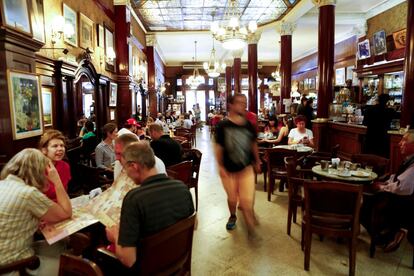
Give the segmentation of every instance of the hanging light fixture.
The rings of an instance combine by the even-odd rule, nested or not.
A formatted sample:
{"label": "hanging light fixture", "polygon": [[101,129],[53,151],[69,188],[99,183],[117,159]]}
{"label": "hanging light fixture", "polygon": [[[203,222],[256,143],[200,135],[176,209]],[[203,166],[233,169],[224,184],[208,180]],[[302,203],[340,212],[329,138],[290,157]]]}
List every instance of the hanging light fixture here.
{"label": "hanging light fixture", "polygon": [[225,63],[220,64],[216,59],[216,52],[214,44],[214,37],[213,40],[213,47],[211,51],[210,58],[208,62],[204,62],[203,65],[204,70],[205,70],[209,77],[214,78],[218,77],[223,69],[225,69],[226,65]]}
{"label": "hanging light fixture", "polygon": [[196,49],[197,41],[194,41],[195,45],[195,52],[194,61],[195,67],[191,76],[186,79],[186,84],[187,84],[192,88],[190,89],[195,89],[201,84],[205,82],[205,80],[203,76],[201,76],[198,70],[197,65],[197,53]]}
{"label": "hanging light fixture", "polygon": [[226,20],[227,24],[223,26],[220,26],[219,22],[213,20],[211,27],[211,31],[213,34],[214,38],[221,42],[225,49],[233,50],[237,50],[242,48],[246,45],[249,34],[253,34],[257,29],[257,25],[256,21],[250,21],[247,27],[241,25],[239,21],[240,21],[240,14],[237,7],[237,0],[230,0],[230,4],[224,16],[224,20]]}
{"label": "hanging light fixture", "polygon": [[271,73],[271,75],[275,80],[275,82],[280,84],[281,82],[280,70],[279,66],[277,66],[275,71]]}

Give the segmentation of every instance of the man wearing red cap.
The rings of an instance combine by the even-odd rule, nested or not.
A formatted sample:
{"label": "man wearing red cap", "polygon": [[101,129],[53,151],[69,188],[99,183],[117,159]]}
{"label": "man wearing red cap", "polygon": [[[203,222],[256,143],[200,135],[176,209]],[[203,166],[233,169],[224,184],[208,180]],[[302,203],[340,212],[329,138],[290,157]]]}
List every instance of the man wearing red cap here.
{"label": "man wearing red cap", "polygon": [[123,128],[118,131],[118,136],[120,136],[123,134],[132,133],[136,135],[137,135],[137,132],[138,128],[141,128],[140,124],[133,118],[129,118],[125,123]]}

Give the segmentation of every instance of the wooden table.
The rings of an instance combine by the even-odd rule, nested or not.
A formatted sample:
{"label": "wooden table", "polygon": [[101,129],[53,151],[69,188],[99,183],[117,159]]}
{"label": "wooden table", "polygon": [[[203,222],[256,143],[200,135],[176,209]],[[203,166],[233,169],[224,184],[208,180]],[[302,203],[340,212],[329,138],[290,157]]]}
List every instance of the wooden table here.
{"label": "wooden table", "polygon": [[353,175],[352,175],[354,171],[349,171],[351,172],[351,176],[341,176],[337,174],[338,170],[337,169],[329,168],[327,172],[322,170],[320,165],[319,165],[312,167],[312,172],[317,175],[322,177],[345,182],[352,182],[356,183],[369,184],[379,176],[374,172],[369,172],[365,170],[361,169],[357,170],[363,172],[369,173],[371,174],[367,177],[360,177]]}
{"label": "wooden table", "polygon": [[273,148],[280,148],[292,150],[296,150],[299,154],[300,152],[307,153],[312,153],[314,149],[311,147],[306,146],[290,145],[278,145]]}

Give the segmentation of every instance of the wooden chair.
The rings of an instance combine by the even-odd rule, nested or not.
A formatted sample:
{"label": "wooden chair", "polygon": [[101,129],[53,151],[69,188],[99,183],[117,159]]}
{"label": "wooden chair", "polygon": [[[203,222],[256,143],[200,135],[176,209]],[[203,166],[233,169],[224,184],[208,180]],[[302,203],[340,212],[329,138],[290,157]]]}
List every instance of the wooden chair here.
{"label": "wooden chair", "polygon": [[279,148],[265,149],[265,159],[267,166],[268,180],[268,190],[267,188],[268,196],[268,201],[271,201],[271,195],[273,192],[276,179],[280,179],[279,190],[282,191],[284,186],[284,184],[287,180],[287,174],[284,162],[284,157],[295,156],[296,152],[292,150]]}
{"label": "wooden chair", "polygon": [[352,155],[351,160],[354,163],[360,163],[362,167],[368,166],[372,166],[373,167],[373,171],[381,178],[388,176],[390,168],[390,160],[386,158],[379,156],[371,154],[356,154]]}
{"label": "wooden chair", "polygon": [[62,254],[60,257],[59,276],[102,276],[104,275],[99,267],[93,262],[88,260],[81,257],[68,254]]}
{"label": "wooden chair", "polygon": [[113,172],[112,174],[104,169],[100,168],[92,167],[86,165],[80,164],[78,164],[78,171],[79,175],[75,178],[81,183],[84,194],[85,193],[89,193],[90,190],[110,184],[113,182]]}
{"label": "wooden chair", "polygon": [[181,143],[181,146],[183,150],[190,150],[192,147],[192,145],[190,141],[185,141]]}
{"label": "wooden chair", "polygon": [[[263,174],[264,184],[264,188],[263,186],[264,192],[266,192],[267,184],[267,163],[265,159],[265,150],[268,148],[261,147],[260,146],[258,150],[259,152],[259,158],[261,159],[262,163],[261,170]],[[257,173],[255,173],[255,183],[257,183]]]}
{"label": "wooden chair", "polygon": [[190,188],[191,187],[192,177],[192,161],[184,161],[177,164],[167,167],[168,172],[169,176],[174,178],[178,180],[180,180]]}
{"label": "wooden chair", "polygon": [[38,268],[40,265],[40,261],[38,257],[37,256],[33,256],[28,258],[20,260],[4,265],[0,266],[0,275],[1,275],[15,271],[19,271],[19,275],[27,275],[26,270],[26,268],[33,270]]}
{"label": "wooden chair", "polygon": [[291,231],[291,227],[292,219],[293,217],[293,222],[296,223],[297,211],[298,206],[303,210],[303,199],[301,193],[301,188],[303,187],[303,183],[304,179],[298,177],[298,173],[296,169],[296,162],[295,158],[291,157],[285,157],[285,164],[287,173],[288,191],[288,199],[289,197],[288,206],[287,231],[287,234],[290,235]]}
{"label": "wooden chair", "polygon": [[192,171],[191,184],[188,186],[190,190],[190,188],[194,188],[195,190],[196,206],[196,210],[198,210],[198,183],[200,166],[202,157],[202,152],[197,149],[189,149],[191,150],[186,150],[186,151],[183,157],[183,160],[190,161],[192,162]]}
{"label": "wooden chair", "polygon": [[[141,240],[138,250],[138,259],[140,271],[140,275],[191,275],[191,266],[192,248],[193,236],[196,213],[155,234]],[[120,262],[116,258],[114,254],[103,248],[99,248],[98,253],[105,258],[106,262],[110,268],[114,266],[119,266]],[[112,262],[112,266],[108,264]],[[122,267],[118,269],[122,270]]]}
{"label": "wooden chair", "polygon": [[304,181],[305,200],[305,212],[302,224],[302,243],[305,252],[304,265],[305,270],[309,270],[312,233],[315,233],[324,236],[340,237],[349,239],[349,275],[355,275],[356,255],[356,243],[359,232],[359,215],[361,203],[363,187],[362,185],[353,185],[341,182],[309,181]]}

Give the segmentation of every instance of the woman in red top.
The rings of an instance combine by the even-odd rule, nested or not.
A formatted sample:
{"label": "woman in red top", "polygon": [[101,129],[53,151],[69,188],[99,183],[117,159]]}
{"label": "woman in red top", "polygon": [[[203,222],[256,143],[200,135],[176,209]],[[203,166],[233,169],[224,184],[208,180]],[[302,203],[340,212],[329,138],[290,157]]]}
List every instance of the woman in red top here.
{"label": "woman in red top", "polygon": [[[67,192],[68,183],[71,178],[70,168],[69,164],[62,160],[65,155],[65,137],[60,131],[51,129],[46,131],[41,137],[39,144],[39,148],[45,156],[47,156],[53,163],[58,173],[62,183]],[[45,192],[46,196],[56,202],[56,195],[55,186],[53,182],[49,181],[49,189]]]}

